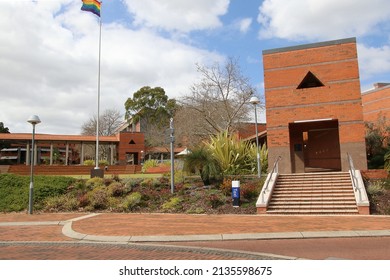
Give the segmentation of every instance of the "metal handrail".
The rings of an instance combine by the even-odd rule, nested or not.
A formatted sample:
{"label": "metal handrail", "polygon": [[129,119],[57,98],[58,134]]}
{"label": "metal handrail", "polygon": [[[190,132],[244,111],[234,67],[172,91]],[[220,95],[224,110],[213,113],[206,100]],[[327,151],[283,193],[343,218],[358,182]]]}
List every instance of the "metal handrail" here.
{"label": "metal handrail", "polygon": [[356,169],[355,169],[352,157],[351,157],[348,152],[347,154],[349,166],[349,170],[352,178],[352,184],[355,192],[358,191],[359,193],[359,197],[361,203],[362,200],[362,195],[361,190],[358,186],[357,180],[358,182],[358,180],[356,176]]}
{"label": "metal handrail", "polygon": [[[279,156],[278,157],[276,160],[270,173],[270,177],[268,178],[272,178],[272,176],[274,173],[278,173],[278,168],[279,170],[278,166],[279,160],[283,157]],[[265,203],[264,198],[264,196],[267,190],[268,190],[269,182],[271,180],[267,180],[267,182],[265,188],[263,188],[262,193],[262,202]]]}

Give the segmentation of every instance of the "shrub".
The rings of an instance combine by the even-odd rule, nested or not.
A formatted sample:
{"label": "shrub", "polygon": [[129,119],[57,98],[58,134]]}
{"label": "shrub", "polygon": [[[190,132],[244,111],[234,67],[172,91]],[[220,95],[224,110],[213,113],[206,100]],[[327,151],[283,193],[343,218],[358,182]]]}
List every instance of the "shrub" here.
{"label": "shrub", "polygon": [[154,159],[149,159],[151,160],[146,160],[143,165],[142,167],[142,171],[143,173],[147,171],[147,169],[151,167],[155,167],[159,166],[159,162],[158,161]]}
{"label": "shrub", "polygon": [[103,178],[95,177],[94,178],[88,179],[85,184],[86,184],[86,186],[90,189],[96,188],[97,187],[104,186],[104,180]]}
{"label": "shrub", "polygon": [[109,164],[110,163],[106,160],[99,160],[99,163],[97,163],[101,166],[108,166]]}
{"label": "shrub", "polygon": [[226,202],[226,197],[218,193],[214,192],[207,196],[207,200],[210,206],[214,209],[215,209],[225,204]]}
{"label": "shrub", "polygon": [[136,208],[141,202],[142,197],[141,193],[137,192],[135,192],[127,196],[126,197],[123,202],[122,204],[122,208],[125,210],[132,210]]}
{"label": "shrub", "polygon": [[90,205],[93,209],[100,210],[106,209],[108,206],[108,201],[109,195],[108,190],[106,187],[100,186],[98,187],[96,187],[91,191],[87,194],[89,199]]}
{"label": "shrub", "polygon": [[126,186],[119,182],[112,182],[108,187],[110,195],[116,197],[124,196],[125,195],[131,191],[132,190],[126,187]]}
{"label": "shrub", "polygon": [[94,166],[95,165],[95,161],[93,160],[84,160],[84,163],[83,164],[87,166]]}
{"label": "shrub", "polygon": [[51,212],[69,211],[73,211],[78,209],[79,203],[76,197],[73,196],[69,194],[66,194],[61,196],[49,197],[45,199],[43,210]]}
{"label": "shrub", "polygon": [[[84,160],[84,163],[83,164],[87,166],[95,166],[96,162],[95,164],[95,160]],[[106,160],[99,160],[98,165],[101,166],[108,166],[109,164],[110,163]]]}
{"label": "shrub", "polygon": [[367,193],[372,196],[378,195],[382,193],[383,193],[384,189],[384,183],[381,181],[376,181],[372,183],[367,187]]}
{"label": "shrub", "polygon": [[128,190],[130,191],[134,188],[140,185],[140,183],[142,180],[143,179],[138,179],[128,178],[123,181],[123,182]]}
{"label": "shrub", "polygon": [[161,184],[160,180],[156,179],[143,179],[145,180],[141,181],[140,186],[144,188],[156,188],[161,187],[162,184]]}
{"label": "shrub", "polygon": [[202,214],[206,213],[206,210],[204,208],[200,207],[192,207],[191,205],[190,209],[188,209],[186,213],[189,214]]}
{"label": "shrub", "polygon": [[77,195],[78,206],[83,208],[88,206],[90,203],[89,198],[87,193],[82,193]]}
{"label": "shrub", "polygon": [[245,183],[240,186],[240,196],[248,200],[250,200],[254,199],[258,197],[260,192],[259,188],[256,184],[256,183],[251,182],[253,183]]}
{"label": "shrub", "polygon": [[178,197],[172,197],[169,201],[165,202],[162,206],[162,209],[166,211],[175,211],[180,209],[181,207],[181,205],[182,199]]}
{"label": "shrub", "polygon": [[219,164],[212,155],[209,149],[203,146],[200,146],[192,151],[190,154],[186,155],[184,163],[184,171],[191,173],[199,174],[202,180],[204,185],[209,185],[215,182],[220,181],[221,177],[221,169]]}
{"label": "shrub", "polygon": [[225,196],[226,194],[226,196],[231,194],[232,186],[232,180],[227,178],[224,178],[223,182],[222,183],[219,187],[221,191]]}
{"label": "shrub", "polygon": [[[23,176],[12,174],[0,174],[0,211],[8,212],[9,211],[21,211],[26,209],[28,205],[30,177],[28,176]],[[74,178],[61,176],[35,176],[34,185],[34,208],[39,209],[43,207],[44,201],[47,197],[52,197],[61,195],[65,193],[70,185],[74,184],[75,180]]]}

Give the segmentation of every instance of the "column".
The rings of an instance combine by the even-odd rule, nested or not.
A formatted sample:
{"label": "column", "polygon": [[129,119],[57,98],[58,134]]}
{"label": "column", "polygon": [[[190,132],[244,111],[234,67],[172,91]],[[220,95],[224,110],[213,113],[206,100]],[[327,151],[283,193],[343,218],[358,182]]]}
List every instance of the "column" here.
{"label": "column", "polygon": [[30,165],[30,144],[31,143],[27,142],[26,149],[26,165]]}
{"label": "column", "polygon": [[83,165],[84,163],[84,142],[81,142],[81,149],[80,164]]}
{"label": "column", "polygon": [[111,143],[110,148],[110,165],[113,165],[114,163],[114,150],[115,146]]}
{"label": "column", "polygon": [[53,155],[54,151],[53,144],[51,141],[50,146],[50,165],[53,165]]}
{"label": "column", "polygon": [[35,139],[34,150],[34,166],[37,165],[38,155],[38,147],[37,142]]}
{"label": "column", "polygon": [[66,150],[65,161],[65,165],[68,165],[69,157],[69,144],[70,143],[66,142]]}

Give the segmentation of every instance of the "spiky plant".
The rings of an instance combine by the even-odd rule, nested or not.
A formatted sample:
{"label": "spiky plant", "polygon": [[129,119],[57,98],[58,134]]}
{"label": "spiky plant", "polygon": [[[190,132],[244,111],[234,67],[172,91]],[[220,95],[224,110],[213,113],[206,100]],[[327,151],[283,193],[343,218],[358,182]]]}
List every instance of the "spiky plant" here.
{"label": "spiky plant", "polygon": [[197,173],[200,175],[204,185],[209,185],[214,182],[220,180],[221,169],[218,163],[212,156],[210,151],[204,146],[200,146],[200,147],[193,149],[190,154],[186,155],[184,163],[184,170],[188,172]]}

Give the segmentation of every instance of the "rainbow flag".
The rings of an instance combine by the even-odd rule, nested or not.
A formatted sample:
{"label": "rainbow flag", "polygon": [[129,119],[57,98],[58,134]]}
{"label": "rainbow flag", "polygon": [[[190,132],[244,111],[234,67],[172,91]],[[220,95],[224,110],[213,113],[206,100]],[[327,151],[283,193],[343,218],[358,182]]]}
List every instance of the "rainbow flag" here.
{"label": "rainbow flag", "polygon": [[80,10],[87,11],[91,12],[100,17],[101,3],[100,1],[94,0],[82,0],[83,4]]}

